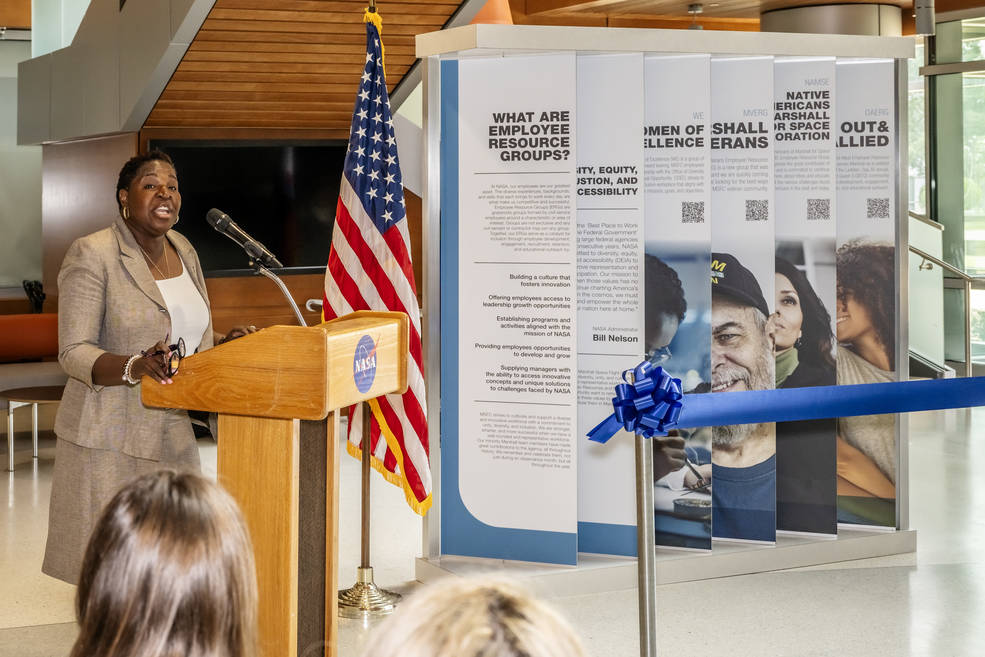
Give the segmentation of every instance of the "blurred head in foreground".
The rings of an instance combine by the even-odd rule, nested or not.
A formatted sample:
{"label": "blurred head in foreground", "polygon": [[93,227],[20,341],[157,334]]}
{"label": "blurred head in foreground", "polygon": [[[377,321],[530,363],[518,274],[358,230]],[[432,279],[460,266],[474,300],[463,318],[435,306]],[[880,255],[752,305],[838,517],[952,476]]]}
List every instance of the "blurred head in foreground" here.
{"label": "blurred head in foreground", "polygon": [[362,657],[584,657],[585,653],[577,636],[569,623],[544,603],[535,599],[512,583],[493,579],[450,578],[426,586],[398,607],[397,611],[378,628],[370,639]]}
{"label": "blurred head in foreground", "polygon": [[80,631],[70,657],[256,657],[257,593],[253,552],[248,532],[236,503],[221,488],[197,475],[162,471],[139,477],[122,488],[103,511],[88,544],[77,594],[77,613]]}

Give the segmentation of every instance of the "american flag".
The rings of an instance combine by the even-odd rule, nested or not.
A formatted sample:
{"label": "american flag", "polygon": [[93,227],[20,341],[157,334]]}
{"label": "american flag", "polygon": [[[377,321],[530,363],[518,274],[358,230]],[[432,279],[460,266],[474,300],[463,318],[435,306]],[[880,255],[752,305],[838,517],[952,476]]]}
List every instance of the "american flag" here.
{"label": "american flag", "polygon": [[[345,160],[325,284],[324,316],[327,321],[357,310],[402,311],[410,317],[408,389],[403,395],[387,395],[370,403],[373,410],[371,430],[372,464],[388,481],[403,487],[409,505],[422,516],[431,505],[431,480],[419,316],[397,147],[383,68],[381,43],[378,27],[367,19],[366,61],[352,119],[348,151]],[[361,455],[362,413],[351,413],[347,448],[357,458]]]}

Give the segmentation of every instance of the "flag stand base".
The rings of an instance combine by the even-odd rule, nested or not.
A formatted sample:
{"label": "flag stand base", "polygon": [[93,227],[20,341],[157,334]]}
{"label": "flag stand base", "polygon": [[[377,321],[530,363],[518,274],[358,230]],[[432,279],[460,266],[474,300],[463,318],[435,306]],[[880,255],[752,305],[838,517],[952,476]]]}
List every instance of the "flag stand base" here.
{"label": "flag stand base", "polygon": [[351,588],[338,591],[339,609],[339,615],[346,618],[363,618],[387,615],[394,611],[402,596],[397,593],[388,591],[379,587],[374,583],[373,574],[373,569],[360,567],[357,571],[357,581]]}
{"label": "flag stand base", "polygon": [[402,595],[380,588],[375,584],[370,559],[370,480],[371,474],[370,461],[371,447],[370,416],[368,404],[364,403],[354,406],[350,415],[350,422],[361,412],[362,447],[361,452],[362,479],[361,512],[362,525],[361,538],[361,563],[357,570],[356,583],[350,588],[338,591],[338,601],[339,615],[346,618],[365,619],[389,614],[394,610],[401,599]]}

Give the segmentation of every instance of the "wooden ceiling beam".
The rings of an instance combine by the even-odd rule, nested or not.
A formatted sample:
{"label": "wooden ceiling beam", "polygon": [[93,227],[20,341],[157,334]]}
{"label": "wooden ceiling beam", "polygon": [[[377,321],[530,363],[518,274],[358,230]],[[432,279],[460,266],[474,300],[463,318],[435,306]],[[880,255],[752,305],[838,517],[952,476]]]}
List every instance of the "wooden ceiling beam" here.
{"label": "wooden ceiling beam", "polygon": [[[279,9],[247,10],[220,9],[216,8],[210,13],[209,20],[248,20],[291,23],[301,21],[319,23],[333,23],[363,25],[363,14],[350,12],[310,11],[286,11]],[[442,25],[444,14],[431,13],[401,15],[400,25]],[[384,18],[383,35],[387,33],[390,26]]]}
{"label": "wooden ceiling beam", "polygon": [[[222,19],[218,20],[209,19],[203,29],[249,32],[271,32],[314,33],[332,35],[348,31],[362,35],[365,40],[363,22],[353,23],[336,21],[315,23],[309,22],[231,20]],[[416,23],[403,25],[399,24],[386,26],[384,32],[384,42],[388,34],[417,36],[417,34],[440,29],[442,24],[437,23],[421,24]]]}
{"label": "wooden ceiling beam", "polygon": [[[240,49],[255,52],[319,54],[332,55],[353,53],[353,48],[344,44],[324,43],[322,38],[316,43],[297,43],[255,42],[239,46]],[[215,41],[195,41],[187,52],[214,51],[229,51],[237,48],[227,43]],[[412,43],[405,45],[392,45],[388,43],[386,47],[387,58],[393,55],[401,55],[416,57],[416,49]]]}
{"label": "wooden ceiling beam", "polygon": [[[365,63],[365,27],[362,19],[366,0],[217,0],[144,125],[146,130],[180,134],[189,139],[290,138],[347,138],[355,99]],[[415,35],[440,28],[457,9],[462,0],[378,0],[378,10],[383,17],[388,86],[391,91],[415,62]]]}
{"label": "wooden ceiling beam", "polygon": [[[242,43],[245,47],[254,42],[272,42],[288,44],[298,43],[317,44],[326,44],[326,38],[322,34],[312,33],[234,31],[202,29],[188,50],[195,50],[198,45],[213,41]],[[363,31],[358,32],[342,33],[332,35],[331,42],[335,44],[344,44],[356,46],[356,50],[364,47],[366,37]],[[387,49],[391,44],[409,45],[414,46],[415,40],[413,35],[391,35],[384,38]]]}
{"label": "wooden ceiling beam", "polygon": [[[461,0],[434,0],[396,3],[379,0],[378,9],[386,24],[390,12],[399,11],[401,16],[408,14],[418,15],[433,14],[447,17],[457,9]],[[284,11],[352,13],[361,19],[367,4],[366,0],[360,0],[349,2],[342,1],[302,0],[277,0],[276,9]],[[271,10],[271,0],[216,0],[215,9],[228,10],[234,9],[251,10]]]}
{"label": "wooden ceiling beam", "polygon": [[576,14],[586,12],[595,13],[604,12],[613,6],[625,2],[625,0],[526,0],[525,7],[525,13],[529,16],[539,15],[544,16],[571,13]]}

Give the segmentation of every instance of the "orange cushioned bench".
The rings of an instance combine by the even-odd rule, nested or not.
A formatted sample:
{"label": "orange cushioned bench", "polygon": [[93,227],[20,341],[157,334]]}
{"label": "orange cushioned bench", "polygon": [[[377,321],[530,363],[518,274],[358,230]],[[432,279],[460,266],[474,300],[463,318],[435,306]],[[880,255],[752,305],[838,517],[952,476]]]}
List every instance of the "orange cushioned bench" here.
{"label": "orange cushioned bench", "polygon": [[[68,378],[57,361],[58,345],[57,313],[52,313],[0,315],[0,391],[17,388],[64,385]],[[8,404],[6,399],[0,399],[0,410],[7,411]]]}

